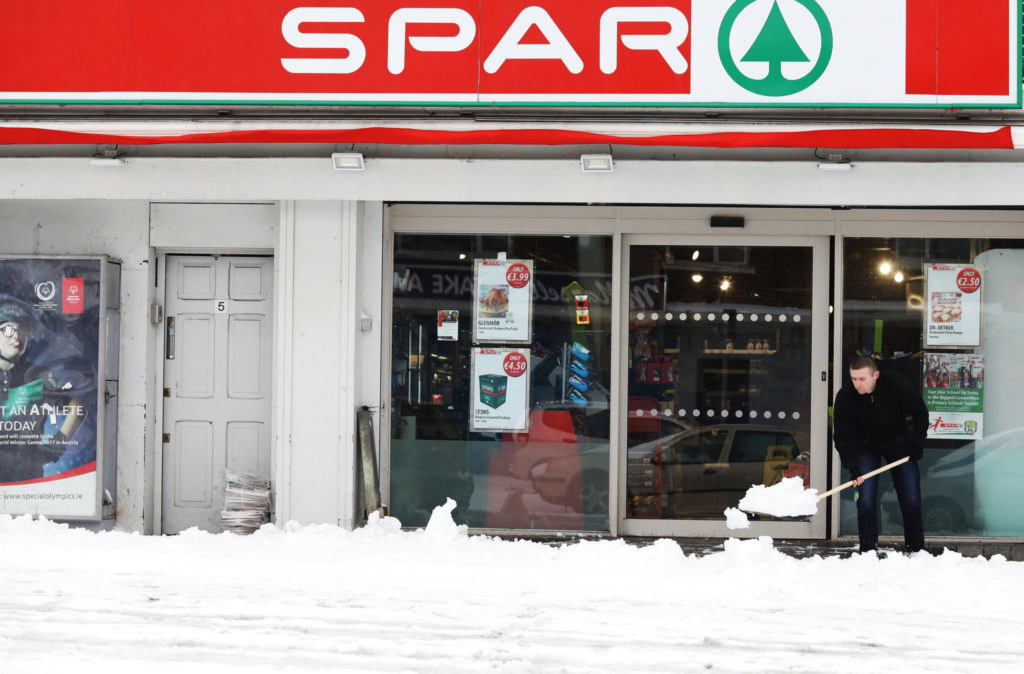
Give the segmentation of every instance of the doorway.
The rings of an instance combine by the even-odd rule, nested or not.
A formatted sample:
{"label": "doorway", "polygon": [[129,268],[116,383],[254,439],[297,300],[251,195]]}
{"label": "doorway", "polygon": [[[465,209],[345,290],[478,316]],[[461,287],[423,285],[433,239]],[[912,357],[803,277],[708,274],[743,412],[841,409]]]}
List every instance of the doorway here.
{"label": "doorway", "polygon": [[254,473],[270,478],[273,257],[167,255],[166,259],[162,471],[162,533],[173,534],[194,526],[212,532],[220,531],[220,515],[224,502],[225,472]]}
{"label": "doorway", "polygon": [[[627,236],[625,259],[628,301],[624,302],[627,355],[624,371],[626,397],[625,456],[621,456],[620,509],[624,533],[690,536],[735,534],[725,526],[725,510],[736,507],[751,485],[772,486],[787,477],[800,477],[811,487],[811,465],[826,463],[827,393],[828,239],[800,237],[725,239],[698,237],[663,239]],[[824,511],[811,522],[756,521],[743,535],[824,535]]]}

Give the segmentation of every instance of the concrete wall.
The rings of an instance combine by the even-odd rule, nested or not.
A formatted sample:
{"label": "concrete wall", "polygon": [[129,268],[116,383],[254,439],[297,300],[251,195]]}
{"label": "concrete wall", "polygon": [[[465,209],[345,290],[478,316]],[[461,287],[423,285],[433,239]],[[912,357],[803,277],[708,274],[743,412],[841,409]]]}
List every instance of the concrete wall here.
{"label": "concrete wall", "polygon": [[379,405],[380,367],[380,313],[381,205],[333,201],[300,201],[287,203],[284,212],[278,265],[281,270],[278,314],[282,331],[277,349],[280,356],[278,399],[282,407],[276,417],[280,426],[277,479],[278,489],[277,513],[279,521],[328,522],[350,527],[362,518],[362,507],[357,503],[356,410],[364,405],[376,410]]}
{"label": "concrete wall", "polygon": [[147,478],[151,469],[147,462],[147,446],[151,446],[151,418],[146,414],[153,385],[152,371],[149,367],[150,333],[148,315],[153,274],[148,244],[149,203],[136,200],[0,201],[0,234],[3,240],[0,252],[10,255],[88,255],[107,254],[122,261],[121,284],[121,322],[118,409],[117,524],[122,529],[142,531],[151,505],[152,493]]}
{"label": "concrete wall", "polygon": [[806,161],[668,161],[616,160],[613,173],[582,174],[578,160],[429,159],[367,158],[364,172],[333,171],[330,158],[128,158],[124,166],[110,168],[92,167],[87,159],[50,158],[0,159],[0,198],[55,199],[103,198],[209,202],[222,201],[312,200],[561,203],[728,204],[775,206],[981,207],[1018,206],[1023,202],[1018,186],[1024,179],[1024,161],[932,163],[902,160],[882,161],[854,161],[848,171],[821,171],[810,149]]}

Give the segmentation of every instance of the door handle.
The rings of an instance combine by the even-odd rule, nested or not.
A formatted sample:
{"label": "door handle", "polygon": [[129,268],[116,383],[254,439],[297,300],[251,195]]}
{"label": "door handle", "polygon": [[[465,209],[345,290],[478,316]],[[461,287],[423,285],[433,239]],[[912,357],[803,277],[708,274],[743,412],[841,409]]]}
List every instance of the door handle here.
{"label": "door handle", "polygon": [[703,472],[704,475],[712,475],[717,473],[717,470],[713,468],[706,468]]}
{"label": "door handle", "polygon": [[166,359],[171,360],[175,358],[175,317],[169,315],[166,319],[166,334],[165,345]]}

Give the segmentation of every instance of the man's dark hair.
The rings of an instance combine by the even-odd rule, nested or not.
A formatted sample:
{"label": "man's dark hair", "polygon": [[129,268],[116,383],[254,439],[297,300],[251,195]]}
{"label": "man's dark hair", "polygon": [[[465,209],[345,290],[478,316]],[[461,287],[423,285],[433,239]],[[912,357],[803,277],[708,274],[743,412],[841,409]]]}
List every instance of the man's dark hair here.
{"label": "man's dark hair", "polygon": [[871,357],[863,355],[857,355],[850,361],[849,370],[858,370],[866,368],[870,369],[873,372],[878,370],[877,363]]}

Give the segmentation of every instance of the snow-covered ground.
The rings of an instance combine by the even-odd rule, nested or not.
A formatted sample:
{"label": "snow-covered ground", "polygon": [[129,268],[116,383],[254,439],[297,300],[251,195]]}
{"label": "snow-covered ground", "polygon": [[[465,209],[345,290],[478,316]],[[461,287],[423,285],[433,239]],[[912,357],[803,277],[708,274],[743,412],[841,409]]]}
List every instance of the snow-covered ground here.
{"label": "snow-covered ground", "polygon": [[619,540],[568,542],[563,546],[468,535],[452,521],[450,505],[436,509],[427,529],[405,532],[394,518],[382,518],[352,532],[329,526],[267,526],[251,536],[189,532],[173,537],[148,537],[118,532],[93,533],[27,517],[0,517],[0,671],[20,674],[64,672],[146,673],[255,672],[629,672],[1020,672],[1024,662],[1024,563],[951,554],[795,558],[776,551],[770,539],[729,540],[723,551],[703,556],[688,555],[668,539],[641,548]]}

